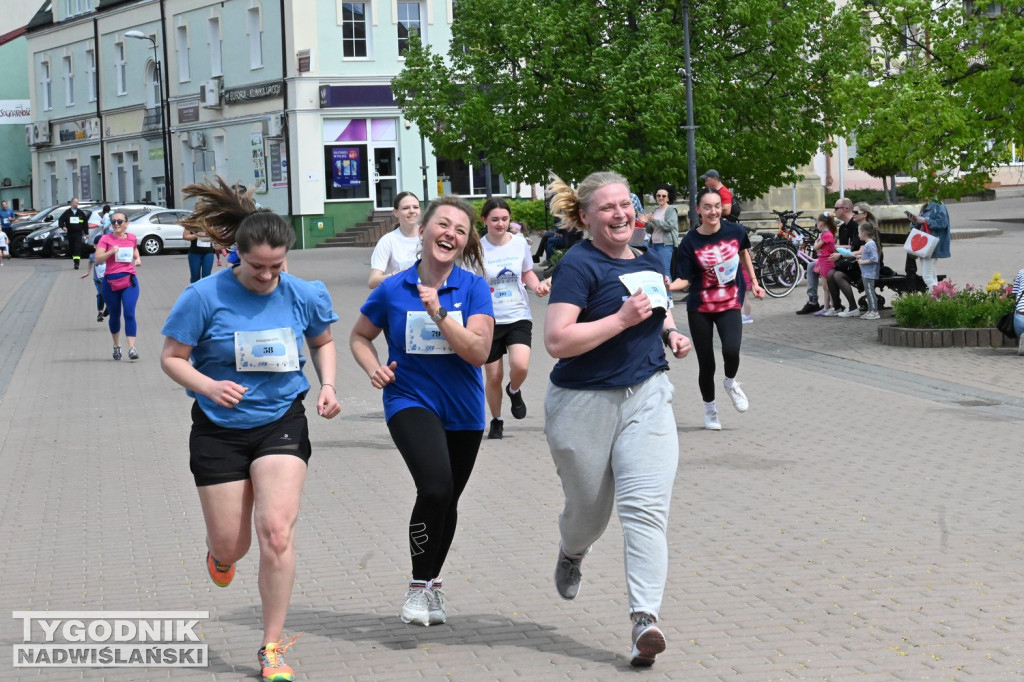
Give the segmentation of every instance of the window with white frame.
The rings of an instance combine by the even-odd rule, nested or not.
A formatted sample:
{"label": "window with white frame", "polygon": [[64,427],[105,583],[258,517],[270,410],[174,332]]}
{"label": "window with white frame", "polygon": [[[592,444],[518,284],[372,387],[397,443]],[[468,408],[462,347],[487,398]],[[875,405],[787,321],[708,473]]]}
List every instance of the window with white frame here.
{"label": "window with white frame", "polygon": [[41,101],[44,110],[52,110],[51,87],[50,62],[46,59],[40,60],[40,89]]}
{"label": "window with white frame", "polygon": [[96,63],[96,58],[94,49],[88,49],[86,52],[86,70],[89,92],[89,101],[93,102],[97,100]]}
{"label": "window with white frame", "polygon": [[117,90],[117,94],[120,96],[127,94],[126,63],[126,56],[125,45],[122,41],[114,44],[115,62],[115,77]]}
{"label": "window with white frame", "polygon": [[161,97],[157,66],[154,61],[149,60],[146,69],[146,107],[152,109],[160,106],[161,102]]}
{"label": "window with white frame", "polygon": [[176,42],[177,62],[179,82],[186,82],[190,80],[189,48],[188,39],[188,30],[187,26],[178,26],[176,29]]}
{"label": "window with white frame", "polygon": [[68,18],[76,16],[92,10],[93,0],[64,0],[64,18]]}
{"label": "window with white frame", "polygon": [[355,3],[343,2],[342,7],[342,24],[343,58],[367,58],[369,54],[369,33],[368,26],[369,18],[366,3]]}
{"label": "window with white frame", "polygon": [[261,11],[260,6],[255,6],[247,9],[247,24],[249,40],[250,66],[251,69],[263,68],[262,22]]}
{"label": "window with white frame", "polygon": [[62,57],[62,62],[63,78],[65,82],[65,100],[66,106],[70,107],[74,105],[74,79],[72,59],[70,55]]}
{"label": "window with white frame", "polygon": [[424,37],[421,5],[416,2],[398,2],[397,7],[397,20],[398,50],[399,56],[404,56],[409,46],[409,40],[412,35],[418,35],[422,41]]}
{"label": "window with white frame", "polygon": [[210,17],[207,23],[211,76],[223,76],[222,49],[221,26],[219,17]]}

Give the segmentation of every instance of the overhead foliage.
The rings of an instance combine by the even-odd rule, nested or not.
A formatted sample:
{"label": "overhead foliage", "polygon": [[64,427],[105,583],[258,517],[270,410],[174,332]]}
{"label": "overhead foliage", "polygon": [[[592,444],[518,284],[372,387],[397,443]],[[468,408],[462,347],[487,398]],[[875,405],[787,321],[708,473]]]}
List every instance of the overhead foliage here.
{"label": "overhead foliage", "polygon": [[957,0],[894,2],[890,0],[855,0],[865,19],[865,32],[871,40],[871,59],[861,86],[850,93],[850,105],[863,108],[865,118],[857,132],[859,166],[879,168],[898,168],[919,178],[926,191],[944,198],[959,196],[977,189],[989,179],[994,168],[1009,159],[1010,144],[1024,140],[1024,101],[1021,94],[1024,83],[1024,0],[996,3]]}
{"label": "overhead foliage", "polygon": [[[616,169],[641,188],[652,189],[659,181],[687,187],[682,2],[665,0],[507,0],[497,5],[491,0],[458,0],[451,47],[445,56],[413,40],[403,72],[392,81],[400,106],[430,140],[439,155],[475,163],[484,158],[508,178],[542,183],[551,171],[574,181],[597,169]],[[794,169],[808,162],[830,137],[843,132],[859,113],[837,96],[853,81],[861,82],[866,65],[860,14],[850,8],[837,9],[833,0],[699,0],[691,4],[692,62],[698,169],[717,168],[729,186],[744,196],[758,196],[773,187],[796,180]]]}

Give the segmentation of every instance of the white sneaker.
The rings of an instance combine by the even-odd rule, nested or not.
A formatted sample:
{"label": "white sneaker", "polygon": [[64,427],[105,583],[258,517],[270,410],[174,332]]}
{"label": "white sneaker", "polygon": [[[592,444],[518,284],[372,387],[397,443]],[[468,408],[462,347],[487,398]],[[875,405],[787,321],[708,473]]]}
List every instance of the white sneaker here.
{"label": "white sneaker", "polygon": [[752,315],[741,315],[741,320],[742,324],[750,324],[754,322],[754,319]]}
{"label": "white sneaker", "polygon": [[704,420],[704,429],[709,430],[719,431],[722,429],[717,410],[710,412],[705,411]]}
{"label": "white sneaker", "polygon": [[650,667],[655,661],[657,655],[664,652],[666,648],[666,643],[664,635],[656,625],[653,617],[645,613],[639,616],[632,629],[632,637],[633,645],[630,656],[630,665],[634,667]]}
{"label": "white sneaker", "polygon": [[875,312],[871,312],[869,311],[861,316],[861,319],[866,320],[876,320],[880,319],[879,313]]}
{"label": "white sneaker", "polygon": [[725,389],[732,401],[737,411],[744,412],[749,408],[748,400],[743,391],[741,390],[739,382],[734,381],[732,387],[725,386]]}
{"label": "white sneaker", "polygon": [[425,585],[416,583],[410,585],[406,595],[401,614],[401,618],[402,622],[426,626],[430,625],[429,591]]}
{"label": "white sneaker", "polygon": [[841,318],[853,318],[860,317],[861,313],[860,308],[855,308],[838,313],[837,316]]}
{"label": "white sneaker", "polygon": [[835,317],[841,314],[833,308],[829,308],[820,315],[823,317]]}
{"label": "white sneaker", "polygon": [[445,602],[446,598],[441,581],[435,581],[428,593],[429,624],[442,624],[446,622]]}

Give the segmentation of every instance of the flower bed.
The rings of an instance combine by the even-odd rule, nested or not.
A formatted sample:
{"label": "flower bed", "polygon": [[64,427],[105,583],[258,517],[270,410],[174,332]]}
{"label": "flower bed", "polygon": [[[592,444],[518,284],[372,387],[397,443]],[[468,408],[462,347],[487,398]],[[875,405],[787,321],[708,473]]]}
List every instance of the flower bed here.
{"label": "flower bed", "polygon": [[990,347],[1017,346],[1017,341],[1003,336],[995,327],[996,321],[1004,314],[1012,310],[1015,300],[1011,292],[1013,288],[996,272],[991,281],[982,288],[968,284],[961,291],[949,280],[938,283],[930,293],[906,294],[892,302],[896,326],[879,328],[879,342],[886,345],[926,348],[949,347]]}

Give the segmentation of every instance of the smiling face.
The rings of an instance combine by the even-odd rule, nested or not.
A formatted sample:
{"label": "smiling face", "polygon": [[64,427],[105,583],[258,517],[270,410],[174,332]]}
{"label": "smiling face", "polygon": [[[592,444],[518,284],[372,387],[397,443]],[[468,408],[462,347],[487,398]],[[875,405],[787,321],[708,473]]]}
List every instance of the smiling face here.
{"label": "smiling face", "polygon": [[714,227],[720,223],[722,212],[722,204],[720,195],[715,192],[707,192],[701,198],[698,208],[698,212],[701,217],[702,224]]}
{"label": "smiling face", "polygon": [[454,206],[442,205],[437,207],[430,216],[429,223],[420,226],[420,236],[422,240],[422,257],[424,261],[432,261],[442,264],[453,264],[461,255],[466,245],[471,227],[470,218],[465,212]]}
{"label": "smiling face", "polygon": [[257,294],[267,294],[273,291],[277,284],[287,256],[287,246],[272,247],[266,244],[257,244],[245,252],[239,252],[240,263],[234,273],[239,282],[248,290]]}
{"label": "smiling face", "polygon": [[487,229],[488,234],[491,238],[492,242],[498,242],[503,239],[506,232],[508,231],[510,223],[510,214],[508,210],[501,208],[493,208],[484,219],[484,223]]}
{"label": "smiling face", "polygon": [[580,219],[590,232],[594,245],[605,253],[617,258],[627,246],[632,236],[635,222],[635,213],[628,187],[620,183],[611,183],[601,187],[593,192],[588,205],[580,210]]}
{"label": "smiling face", "polygon": [[420,201],[414,195],[407,195],[401,199],[397,208],[393,209],[393,214],[399,221],[402,227],[409,228],[416,226],[418,224],[421,213]]}
{"label": "smiling face", "polygon": [[668,203],[669,196],[667,190],[662,189],[656,191],[655,198],[659,207],[667,207]]}
{"label": "smiling face", "polygon": [[111,225],[117,237],[123,237],[128,227],[128,223],[125,214],[119,212],[113,214],[111,218]]}

